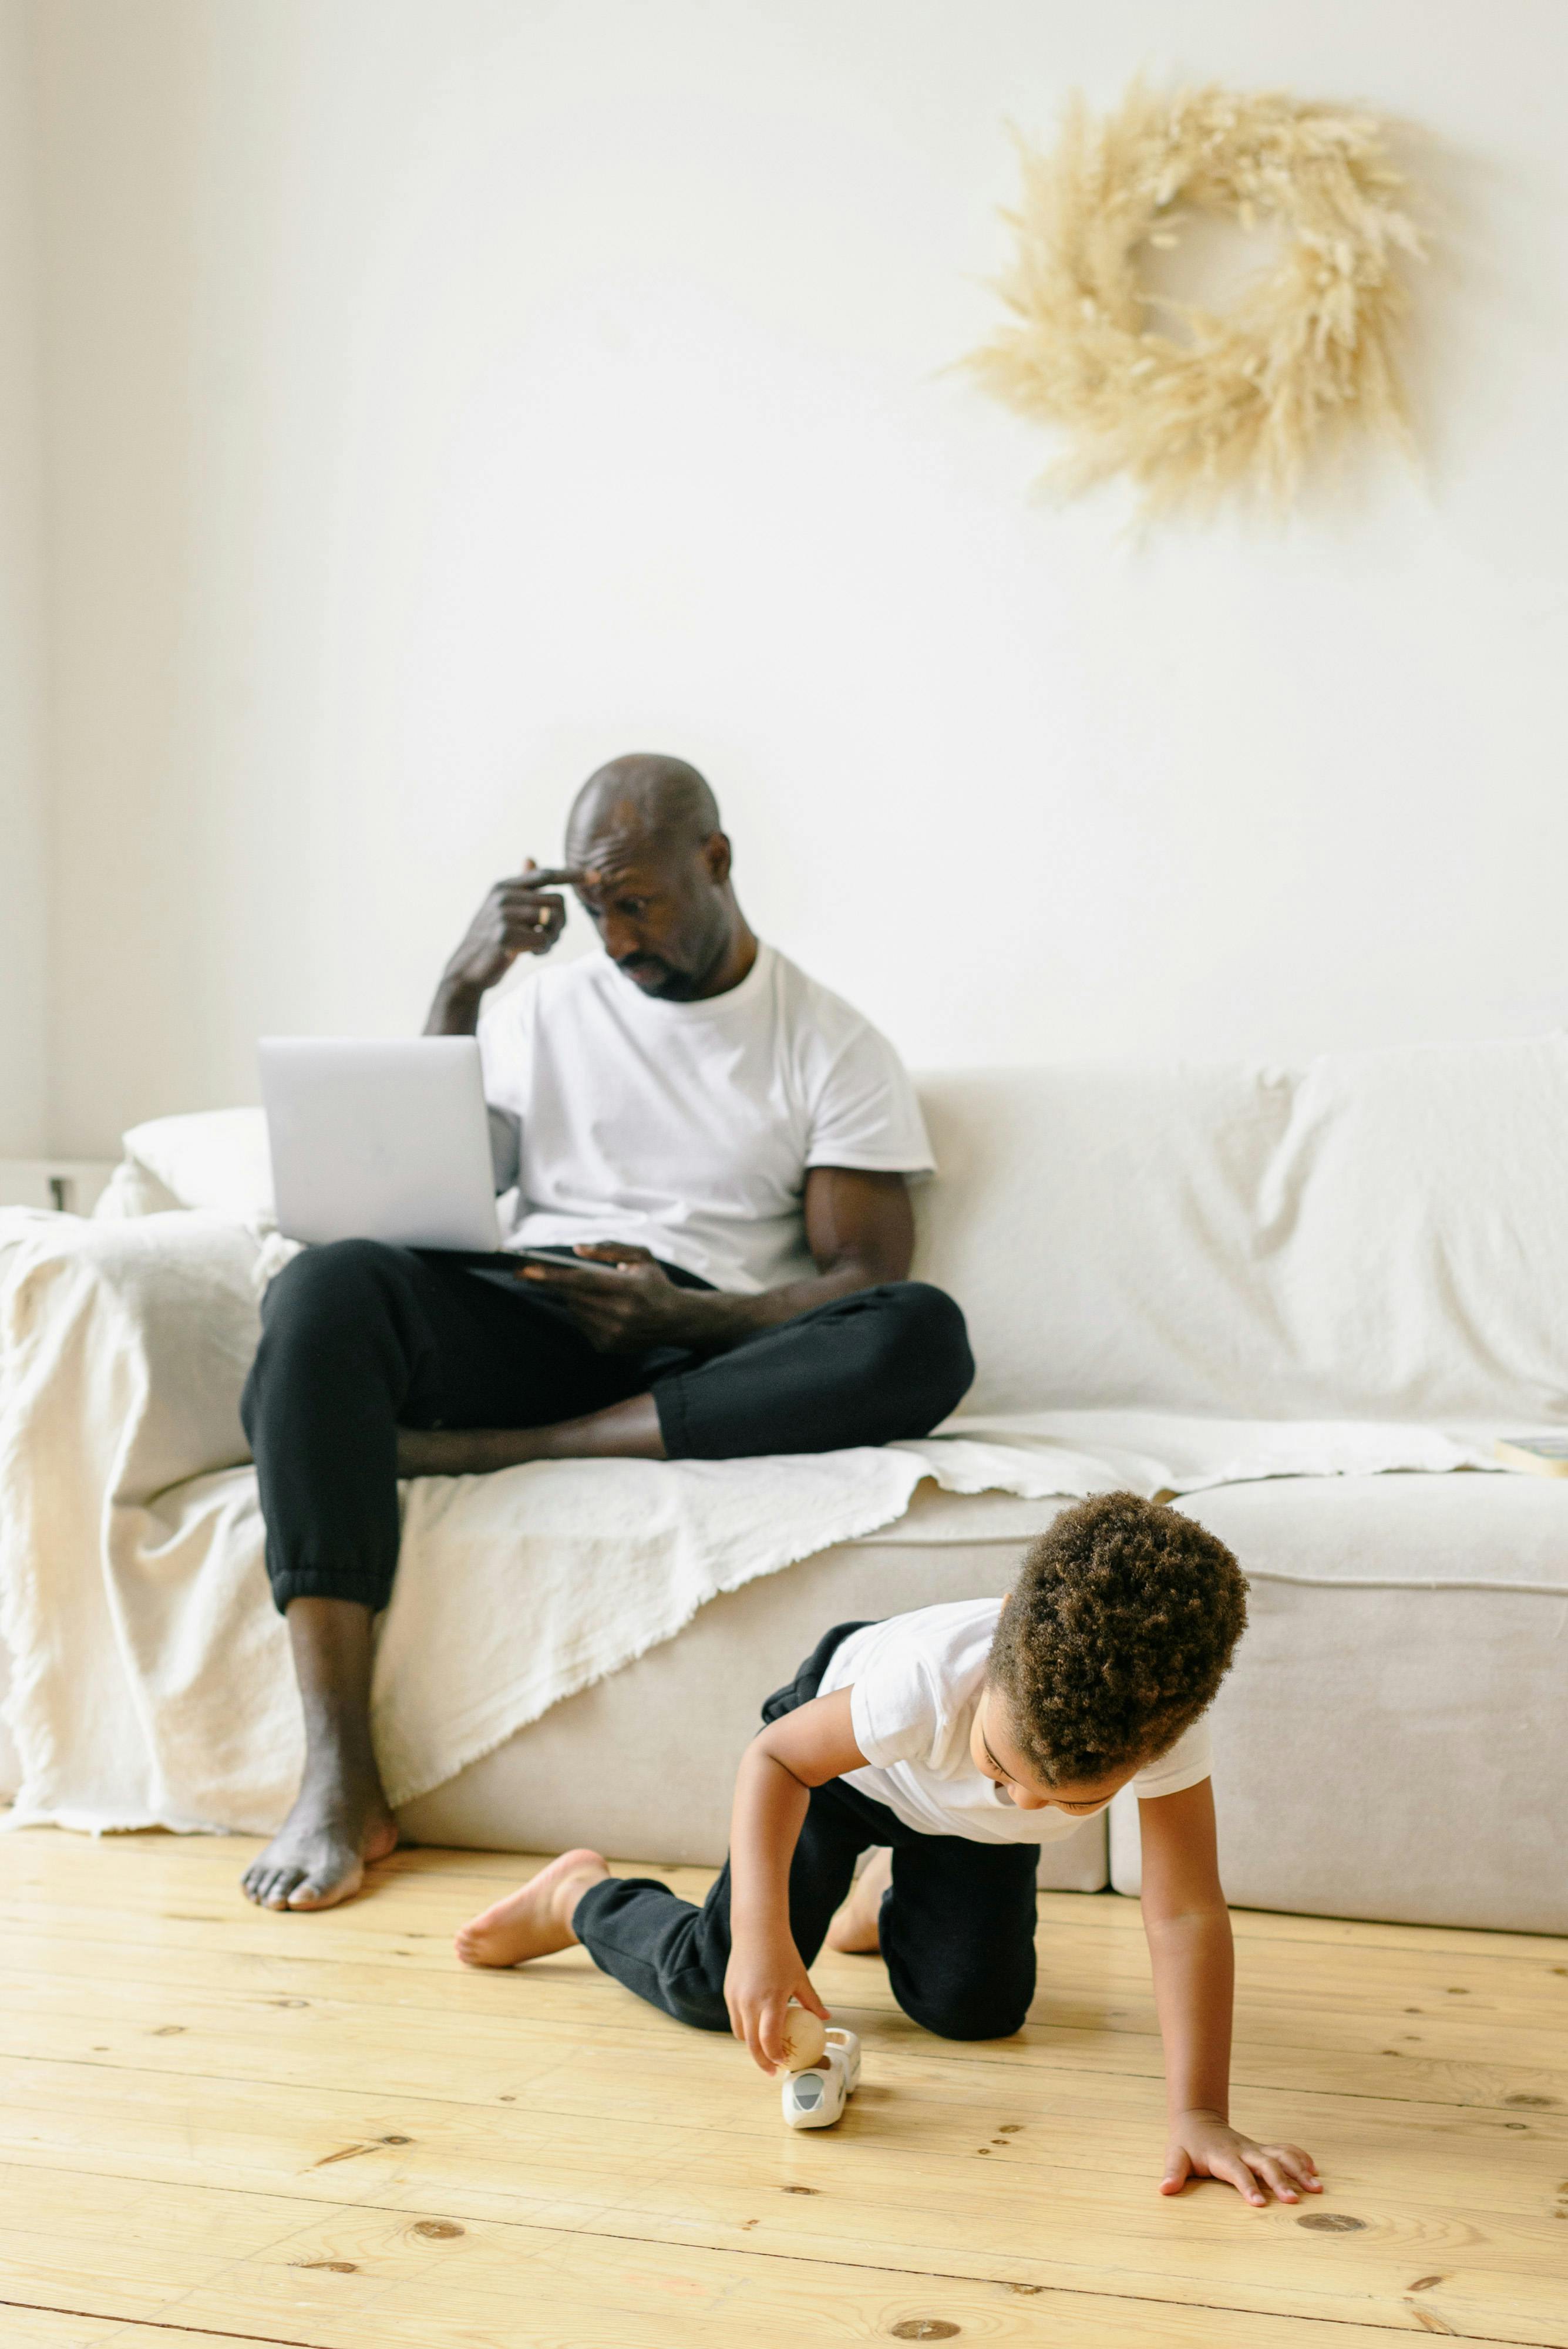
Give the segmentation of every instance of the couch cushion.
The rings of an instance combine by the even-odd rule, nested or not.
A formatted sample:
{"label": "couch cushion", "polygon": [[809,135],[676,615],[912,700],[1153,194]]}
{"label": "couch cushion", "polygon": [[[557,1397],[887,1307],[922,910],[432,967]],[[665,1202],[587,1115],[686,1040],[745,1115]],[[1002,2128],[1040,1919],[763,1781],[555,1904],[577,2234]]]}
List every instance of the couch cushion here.
{"label": "couch cushion", "polygon": [[979,1375],[964,1407],[969,1413],[1137,1405],[1232,1414],[1233,1356],[1251,1361],[1262,1351],[1248,1287],[1253,1204],[1291,1109],[1291,1082],[1241,1071],[1039,1069],[922,1077],[918,1084],[938,1164],[939,1178],[917,1192],[918,1274],[952,1291],[969,1316]]}
{"label": "couch cushion", "polygon": [[[245,1221],[270,1226],[274,1218],[272,1175],[265,1112],[258,1107],[244,1107],[167,1116],[130,1128],[122,1138],[125,1158],[114,1202],[102,1211],[106,1216],[132,1215],[179,1206],[207,1210]],[[151,1177],[162,1195],[149,1195],[147,1205],[136,1204],[135,1177]]]}
{"label": "couch cushion", "polygon": [[1299,1074],[1262,1070],[1021,1070],[928,1077],[919,1087],[941,1174],[918,1198],[920,1275],[953,1290],[969,1314],[980,1371],[968,1412],[1131,1406],[1248,1419],[1396,1418],[1540,1423],[1568,1417],[1568,1041],[1551,1039],[1326,1056]]}
{"label": "couch cushion", "polygon": [[[1568,1872],[1563,1868],[1562,1821],[1568,1813],[1568,1740],[1562,1735],[1563,1658],[1568,1652],[1568,1484],[1532,1478],[1460,1475],[1280,1481],[1190,1495],[1179,1505],[1231,1546],[1251,1579],[1250,1626],[1211,1715],[1226,1892],[1238,1905],[1411,1922],[1568,1932]],[[1137,1806],[1118,1797],[1111,1825],[1113,1882],[1125,1892],[1137,1889]]]}

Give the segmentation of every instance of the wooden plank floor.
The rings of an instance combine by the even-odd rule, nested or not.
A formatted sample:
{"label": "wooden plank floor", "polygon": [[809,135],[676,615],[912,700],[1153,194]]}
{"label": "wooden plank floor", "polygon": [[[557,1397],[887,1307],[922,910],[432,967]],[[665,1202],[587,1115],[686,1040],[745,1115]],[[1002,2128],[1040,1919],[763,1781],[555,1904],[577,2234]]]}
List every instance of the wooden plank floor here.
{"label": "wooden plank floor", "polygon": [[[502,1855],[408,1851],[379,1871],[374,1895],[317,1919],[257,1913],[235,1890],[248,1843],[152,1836],[91,1841],[47,1830],[1,1837],[0,2341],[5,2349],[191,2348],[222,2340],[351,2349],[748,2349],[909,2339],[1033,2343],[1050,2349],[1355,2349],[1402,2333],[1533,2345],[1568,2344],[1568,1943],[1241,1913],[1236,2116],[1253,2131],[1299,2135],[1325,2169],[1323,2202],[1256,2213],[1218,2186],[1162,2200],[1159,2057],[1137,1905],[1108,1896],[1042,1898],[1042,1995],[1019,2042],[963,2047],[930,2040],[898,2014],[876,1961],[829,1958],[815,1974],[830,2004],[865,2035],[865,2085],[838,2129],[787,2133],[772,2088],[732,2042],[686,2032],[639,2004],[576,1951],[514,1975],[464,1972],[450,1953],[452,1928],[528,1866]],[[701,1871],[651,1870],[700,1893]]]}

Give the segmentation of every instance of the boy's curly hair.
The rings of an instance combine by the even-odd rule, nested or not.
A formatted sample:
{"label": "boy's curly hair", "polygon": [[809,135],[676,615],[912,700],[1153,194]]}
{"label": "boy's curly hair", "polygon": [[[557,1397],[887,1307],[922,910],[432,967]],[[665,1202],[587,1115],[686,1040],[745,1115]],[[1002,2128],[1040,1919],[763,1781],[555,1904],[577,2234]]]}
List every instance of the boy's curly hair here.
{"label": "boy's curly hair", "polygon": [[1245,1578],[1226,1545],[1189,1518],[1127,1491],[1094,1496],[1067,1510],[1031,1546],[998,1625],[988,1675],[1004,1697],[1018,1745],[1046,1784],[1093,1783],[1131,1764],[1142,1767],[1168,1749],[1212,1702],[1247,1619]]}

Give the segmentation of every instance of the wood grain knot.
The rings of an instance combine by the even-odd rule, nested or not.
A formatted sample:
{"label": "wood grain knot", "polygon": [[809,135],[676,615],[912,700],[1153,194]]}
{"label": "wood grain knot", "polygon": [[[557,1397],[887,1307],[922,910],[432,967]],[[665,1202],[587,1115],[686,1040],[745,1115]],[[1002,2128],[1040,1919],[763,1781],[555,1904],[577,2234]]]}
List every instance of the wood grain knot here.
{"label": "wood grain knot", "polygon": [[1312,2230],[1331,2233],[1346,2233],[1364,2230],[1368,2223],[1349,2214],[1320,2211],[1303,2214],[1297,2219],[1296,2224]]}
{"label": "wood grain knot", "polygon": [[357,2263],[333,2260],[295,2261],[289,2264],[296,2269],[327,2271],[343,2274],[352,2274],[359,2271]]}
{"label": "wood grain knot", "polygon": [[462,2236],[465,2231],[462,2227],[452,2222],[438,2220],[422,2220],[415,2223],[410,2230],[413,2235],[429,2240],[445,2240]]}
{"label": "wood grain knot", "polygon": [[949,2321],[934,2318],[911,2318],[900,2322],[890,2328],[891,2337],[902,2340],[932,2340],[950,2338],[960,2334],[961,2326]]}
{"label": "wood grain knot", "polygon": [[1549,2095],[1520,2092],[1508,2095],[1502,2100],[1505,2106],[1519,2108],[1548,2109],[1556,2106],[1560,2099]]}

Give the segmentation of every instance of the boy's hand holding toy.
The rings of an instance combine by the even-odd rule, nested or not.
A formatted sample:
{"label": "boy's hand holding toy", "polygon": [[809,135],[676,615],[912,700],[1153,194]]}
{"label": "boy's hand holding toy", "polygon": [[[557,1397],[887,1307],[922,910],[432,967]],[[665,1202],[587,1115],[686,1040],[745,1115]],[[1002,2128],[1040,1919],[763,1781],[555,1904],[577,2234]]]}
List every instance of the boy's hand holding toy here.
{"label": "boy's hand holding toy", "polygon": [[[724,1996],[734,2036],[743,2041],[758,2066],[771,2074],[782,2068],[800,2069],[790,2043],[791,2033],[805,2027],[800,2010],[824,2025],[830,2020],[829,2011],[818,1997],[792,1940],[776,1942],[759,1941],[752,1945],[738,1937],[733,1946],[724,1984]],[[797,2018],[790,2018],[791,2001],[796,2002]]]}

